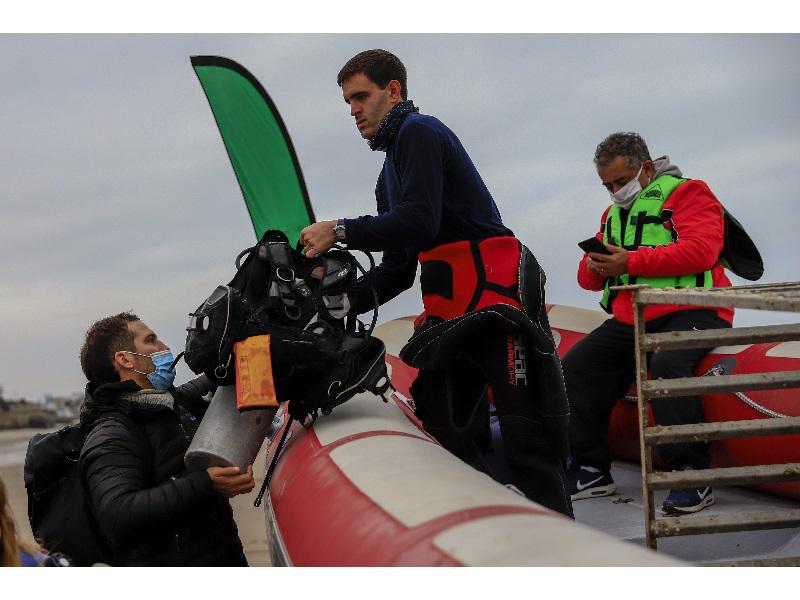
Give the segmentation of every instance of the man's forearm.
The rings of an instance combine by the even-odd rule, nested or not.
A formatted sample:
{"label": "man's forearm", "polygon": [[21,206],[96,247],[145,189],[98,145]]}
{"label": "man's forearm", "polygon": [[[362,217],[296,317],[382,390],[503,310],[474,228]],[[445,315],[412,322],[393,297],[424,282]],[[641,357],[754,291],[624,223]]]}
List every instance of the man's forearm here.
{"label": "man's forearm", "polygon": [[373,251],[400,250],[407,247],[428,248],[433,244],[439,229],[439,221],[437,216],[416,211],[413,206],[401,206],[391,212],[375,216],[369,215],[351,219],[344,219],[347,231],[347,243],[349,248],[366,251]]}

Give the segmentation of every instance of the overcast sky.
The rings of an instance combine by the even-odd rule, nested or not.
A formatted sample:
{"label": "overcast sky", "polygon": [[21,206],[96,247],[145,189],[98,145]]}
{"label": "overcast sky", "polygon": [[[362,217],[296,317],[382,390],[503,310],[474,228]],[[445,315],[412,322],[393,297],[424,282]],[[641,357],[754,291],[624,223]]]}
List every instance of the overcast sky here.
{"label": "overcast sky", "polygon": [[[0,382],[8,398],[80,391],[84,383],[77,356],[87,327],[100,317],[132,309],[177,352],[184,346],[187,315],[218,285],[232,278],[234,256],[255,239],[240,192],[204,96],[188,61],[191,54],[216,54],[238,60],[258,78],[276,102],[293,140],[318,219],[374,213],[374,184],[384,155],[370,151],[358,135],[335,80],[339,67],[356,52],[376,46],[392,50],[404,61],[409,73],[409,95],[424,113],[436,115],[458,134],[491,191],[505,221],[534,252],[548,274],[547,301],[595,309],[598,295],[578,289],[574,275],[581,254],[575,243],[593,234],[609,200],[591,164],[594,148],[609,132],[633,129],[644,136],[654,157],[667,153],[688,177],[706,180],[723,204],[744,223],[767,262],[764,281],[799,280],[797,251],[800,132],[800,36],[789,35],[6,35],[0,36],[1,223],[0,228]],[[421,311],[417,286],[381,309],[380,321]],[[742,321],[773,322],[775,318],[747,313]],[[191,374],[182,364],[179,381]],[[797,320],[784,313],[777,322]]]}

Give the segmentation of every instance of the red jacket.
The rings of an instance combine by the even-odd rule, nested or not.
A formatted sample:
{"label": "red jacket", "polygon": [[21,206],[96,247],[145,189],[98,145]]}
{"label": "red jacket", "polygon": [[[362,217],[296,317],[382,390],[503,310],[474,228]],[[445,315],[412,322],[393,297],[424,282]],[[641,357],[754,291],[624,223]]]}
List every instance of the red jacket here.
{"label": "red jacket", "polygon": [[[672,221],[678,236],[677,241],[666,246],[642,247],[628,253],[628,274],[643,276],[677,276],[699,273],[711,269],[713,287],[730,287],[731,283],[718,259],[723,249],[724,229],[722,207],[706,183],[700,180],[688,180],[675,189],[664,204],[663,210],[673,210]],[[613,316],[622,323],[633,324],[633,309],[630,291],[617,293],[611,304]],[[589,270],[586,263],[587,256],[585,253],[579,264],[577,276],[579,285],[585,289],[595,291],[603,290],[606,278]],[[650,320],[675,311],[709,307],[669,305],[653,305],[645,308],[645,319]],[[732,323],[734,311],[731,307],[715,309],[721,318]],[[601,240],[609,207],[603,213],[599,232],[595,236]],[[664,227],[671,229],[670,223],[665,223]]]}

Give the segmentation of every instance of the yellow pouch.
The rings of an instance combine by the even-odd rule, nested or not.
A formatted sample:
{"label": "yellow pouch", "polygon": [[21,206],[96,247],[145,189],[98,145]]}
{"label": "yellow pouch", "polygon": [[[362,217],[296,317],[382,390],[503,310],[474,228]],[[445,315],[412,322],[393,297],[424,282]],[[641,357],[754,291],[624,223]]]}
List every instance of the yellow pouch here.
{"label": "yellow pouch", "polygon": [[272,371],[269,335],[257,335],[235,343],[233,347],[236,363],[236,384],[237,406],[239,411],[272,407],[277,407],[279,403],[276,396]]}

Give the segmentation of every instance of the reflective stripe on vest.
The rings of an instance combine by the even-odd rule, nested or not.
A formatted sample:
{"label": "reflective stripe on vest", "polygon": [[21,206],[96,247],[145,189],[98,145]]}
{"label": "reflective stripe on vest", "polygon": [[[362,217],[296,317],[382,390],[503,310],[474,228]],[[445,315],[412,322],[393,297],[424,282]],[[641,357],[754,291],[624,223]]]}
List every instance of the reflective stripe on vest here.
{"label": "reflective stripe on vest", "polygon": [[505,304],[521,309],[519,294],[520,243],[515,237],[496,237],[478,241],[463,241],[444,244],[420,253],[418,258],[421,266],[420,282],[424,307],[427,315],[447,319],[455,318],[487,306]]}
{"label": "reflective stripe on vest", "polygon": [[[671,211],[663,211],[662,207],[674,190],[687,180],[664,174],[650,183],[638,196],[629,210],[625,211],[615,204],[609,209],[603,231],[603,242],[622,247],[631,252],[641,246],[651,247],[667,245],[677,241],[677,231],[666,228],[664,224],[671,221]],[[622,275],[606,279],[602,298],[600,304],[606,312],[611,313],[611,304],[617,293],[609,289],[612,285],[643,284],[656,288],[673,287],[712,287],[712,275],[710,270],[697,274],[659,277]]]}

